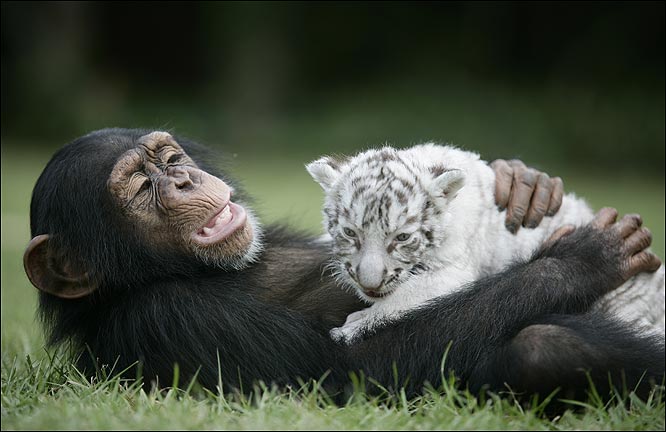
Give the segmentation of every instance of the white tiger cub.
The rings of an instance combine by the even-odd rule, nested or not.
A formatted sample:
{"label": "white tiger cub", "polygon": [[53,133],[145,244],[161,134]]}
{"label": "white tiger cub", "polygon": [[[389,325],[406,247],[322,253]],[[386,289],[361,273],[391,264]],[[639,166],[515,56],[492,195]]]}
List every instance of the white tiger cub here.
{"label": "white tiger cub", "polygon": [[[556,229],[566,224],[580,226],[592,220],[593,212],[584,201],[571,194],[565,196],[559,212],[554,217],[545,217],[537,229],[521,229],[513,235],[504,226],[506,211],[498,212],[494,201],[495,173],[476,153],[429,143],[402,150],[387,147],[369,150],[347,159],[324,157],[307,165],[307,170],[325,191],[324,226],[332,238],[334,265],[338,279],[372,306],[349,315],[344,325],[331,331],[332,338],[349,342],[362,330],[421,305],[430,299],[459,290],[467,283],[500,270],[515,259],[528,258]],[[664,265],[657,272],[639,274],[600,300],[595,307],[603,309],[650,332],[664,333]]]}

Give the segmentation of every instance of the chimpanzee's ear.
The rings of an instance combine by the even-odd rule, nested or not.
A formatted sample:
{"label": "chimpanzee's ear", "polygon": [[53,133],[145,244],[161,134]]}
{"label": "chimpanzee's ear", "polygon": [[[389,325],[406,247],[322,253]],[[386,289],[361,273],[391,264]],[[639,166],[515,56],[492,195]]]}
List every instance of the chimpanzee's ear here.
{"label": "chimpanzee's ear", "polygon": [[433,192],[435,196],[445,197],[448,199],[453,199],[465,183],[465,174],[462,170],[456,169],[450,169],[435,177],[433,181]]}
{"label": "chimpanzee's ear", "polygon": [[306,165],[307,170],[316,182],[320,184],[324,191],[328,192],[340,175],[340,166],[343,161],[327,156],[325,156]]}
{"label": "chimpanzee's ear", "polygon": [[83,297],[92,293],[97,288],[90,281],[87,273],[75,270],[71,263],[65,262],[63,258],[51,253],[49,247],[49,234],[35,236],[29,243],[24,254],[24,267],[28,278],[35,287],[42,291],[64,299],[74,299]]}

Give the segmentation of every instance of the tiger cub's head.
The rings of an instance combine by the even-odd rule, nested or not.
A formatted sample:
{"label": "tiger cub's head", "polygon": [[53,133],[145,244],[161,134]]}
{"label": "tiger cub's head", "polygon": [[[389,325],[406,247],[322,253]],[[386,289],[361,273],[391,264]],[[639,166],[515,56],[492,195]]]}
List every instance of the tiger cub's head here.
{"label": "tiger cub's head", "polygon": [[343,285],[353,287],[363,300],[374,302],[390,294],[402,283],[412,276],[428,269],[437,248],[442,244],[449,221],[447,217],[447,206],[465,183],[465,173],[459,169],[448,168],[440,161],[427,161],[414,157],[414,152],[401,151],[390,147],[365,151],[351,158],[323,157],[307,165],[307,170],[325,191],[324,212],[324,226],[333,239],[333,250],[336,273]]}

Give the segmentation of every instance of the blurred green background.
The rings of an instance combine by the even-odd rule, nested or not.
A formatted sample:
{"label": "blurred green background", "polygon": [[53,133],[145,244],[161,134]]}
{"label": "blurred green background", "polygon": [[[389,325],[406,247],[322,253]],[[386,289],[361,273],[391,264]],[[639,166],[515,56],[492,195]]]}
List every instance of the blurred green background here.
{"label": "blurred green background", "polygon": [[303,164],[324,153],[348,153],[387,142],[400,146],[431,140],[449,142],[481,153],[484,159],[519,157],[530,165],[563,177],[566,189],[585,197],[595,207],[611,205],[623,212],[640,212],[655,235],[654,249],[664,257],[664,2],[459,3],[455,2],[262,3],[134,2],[32,3],[2,2],[1,80],[2,84],[2,353],[22,353],[42,349],[33,319],[35,294],[22,272],[21,255],[29,239],[28,208],[33,183],[54,151],[68,141],[91,130],[113,126],[167,129],[209,144],[226,157],[233,170],[257,199],[257,208],[265,220],[285,219],[295,226],[319,231],[321,192],[304,171]]}

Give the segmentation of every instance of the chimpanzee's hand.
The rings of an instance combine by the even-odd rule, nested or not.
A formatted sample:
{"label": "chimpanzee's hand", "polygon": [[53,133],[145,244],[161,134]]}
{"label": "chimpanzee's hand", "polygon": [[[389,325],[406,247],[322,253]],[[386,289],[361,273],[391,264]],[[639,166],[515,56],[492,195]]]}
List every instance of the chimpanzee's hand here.
{"label": "chimpanzee's hand", "polygon": [[518,160],[508,160],[499,159],[490,163],[490,167],[495,171],[496,179],[495,200],[501,210],[507,209],[505,225],[510,232],[516,233],[521,225],[528,228],[534,228],[539,225],[544,216],[551,216],[558,212],[562,202],[563,192],[563,183],[560,177],[550,178],[547,174],[528,167],[522,162]]}
{"label": "chimpanzee's hand", "polygon": [[626,214],[619,222],[615,222],[618,214],[614,208],[603,208],[596,215],[591,225],[594,229],[601,230],[610,239],[618,244],[620,258],[618,286],[633,276],[639,273],[656,271],[661,265],[661,261],[655,254],[646,250],[652,243],[652,233],[646,228],[642,227],[642,217],[637,214]]}
{"label": "chimpanzee's hand", "polygon": [[638,273],[655,271],[661,266],[661,260],[651,252],[646,250],[651,244],[652,236],[647,228],[641,227],[642,220],[639,214],[627,214],[616,223],[618,212],[612,208],[603,208],[595,216],[589,226],[576,229],[570,226],[561,227],[545,242],[542,250],[539,254],[549,256],[579,264],[585,265],[591,280],[598,280],[600,291],[606,292],[616,288]]}

